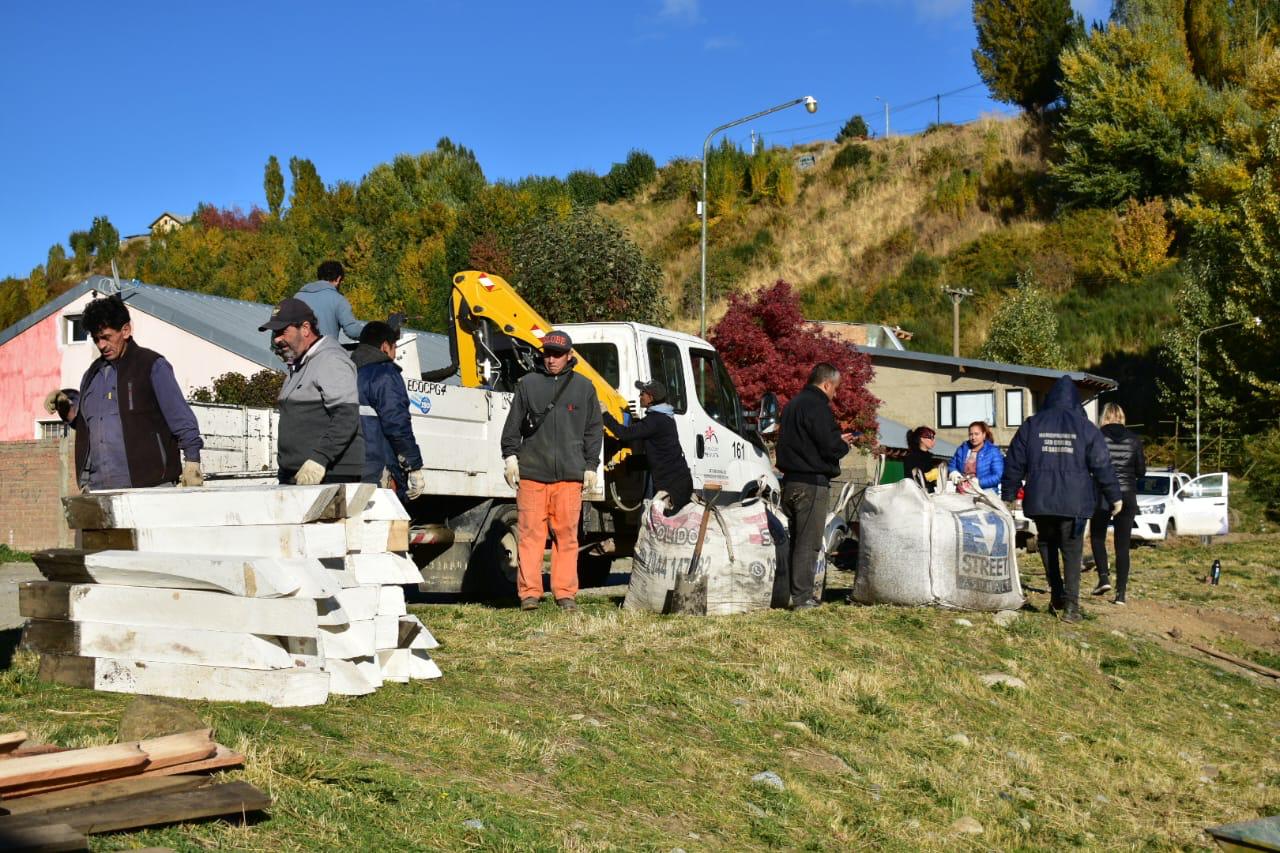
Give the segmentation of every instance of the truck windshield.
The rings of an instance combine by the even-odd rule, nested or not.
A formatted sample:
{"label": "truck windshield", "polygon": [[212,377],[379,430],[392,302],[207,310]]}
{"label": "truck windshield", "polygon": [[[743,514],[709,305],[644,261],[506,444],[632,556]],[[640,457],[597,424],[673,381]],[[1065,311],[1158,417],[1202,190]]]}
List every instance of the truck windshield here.
{"label": "truck windshield", "polygon": [[1148,496],[1166,496],[1170,494],[1170,489],[1171,477],[1163,476],[1148,475],[1137,479],[1137,494]]}
{"label": "truck windshield", "polygon": [[717,422],[739,434],[744,434],[744,422],[739,398],[730,376],[716,353],[710,350],[694,349],[690,353],[694,377],[695,392],[705,412]]}

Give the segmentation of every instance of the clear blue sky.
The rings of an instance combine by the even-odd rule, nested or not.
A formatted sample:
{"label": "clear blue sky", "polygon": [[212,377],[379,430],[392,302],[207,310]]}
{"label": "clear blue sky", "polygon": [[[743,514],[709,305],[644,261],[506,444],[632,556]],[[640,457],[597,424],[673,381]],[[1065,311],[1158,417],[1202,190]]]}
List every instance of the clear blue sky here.
{"label": "clear blue sky", "polygon": [[[698,155],[703,137],[714,126],[809,93],[821,101],[817,116],[794,107],[753,125],[773,145],[831,138],[849,115],[863,113],[877,133],[884,123],[880,95],[894,106],[978,82],[970,56],[975,40],[968,0],[596,0],[592,2],[506,2],[450,0],[285,3],[268,0],[195,5],[123,0],[115,3],[19,3],[7,9],[0,37],[0,275],[24,275],[45,259],[48,248],[105,213],[123,235],[143,232],[160,212],[190,213],[199,202],[244,208],[265,204],[261,180],[267,155],[310,157],[324,181],[357,180],[378,162],[432,148],[442,135],[475,150],[489,180],[592,169],[602,173],[636,147],[659,160]],[[1009,107],[993,103],[980,86],[942,100],[943,120],[960,121]],[[890,116],[894,132],[920,129],[935,118],[930,102]],[[1106,14],[1104,0],[1075,0],[1088,18]],[[749,126],[730,133],[745,142]]]}

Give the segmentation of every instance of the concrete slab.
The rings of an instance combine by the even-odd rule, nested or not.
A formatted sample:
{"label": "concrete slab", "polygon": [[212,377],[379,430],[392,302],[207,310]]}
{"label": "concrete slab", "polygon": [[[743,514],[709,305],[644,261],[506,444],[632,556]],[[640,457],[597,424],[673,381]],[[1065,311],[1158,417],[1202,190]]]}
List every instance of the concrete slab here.
{"label": "concrete slab", "polygon": [[18,594],[18,584],[25,582],[44,579],[34,564],[29,562],[12,562],[0,564],[0,630],[19,628],[25,623],[25,619],[19,615]]}

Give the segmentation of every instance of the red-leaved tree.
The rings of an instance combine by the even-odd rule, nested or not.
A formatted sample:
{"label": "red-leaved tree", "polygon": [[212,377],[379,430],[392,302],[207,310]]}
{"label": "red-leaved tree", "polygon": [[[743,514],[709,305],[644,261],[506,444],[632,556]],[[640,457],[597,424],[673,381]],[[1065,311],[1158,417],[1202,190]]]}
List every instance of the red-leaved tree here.
{"label": "red-leaved tree", "polygon": [[840,371],[842,380],[832,406],[842,429],[857,433],[859,446],[873,447],[876,443],[878,400],[866,388],[874,372],[869,358],[849,344],[821,331],[820,327],[803,319],[798,300],[787,282],[779,280],[775,285],[758,293],[754,299],[736,295],[731,298],[727,313],[711,331],[710,340],[720,354],[738,389],[745,408],[754,410],[765,392],[774,391],[783,405],[804,387],[812,367],[819,362],[828,362]]}

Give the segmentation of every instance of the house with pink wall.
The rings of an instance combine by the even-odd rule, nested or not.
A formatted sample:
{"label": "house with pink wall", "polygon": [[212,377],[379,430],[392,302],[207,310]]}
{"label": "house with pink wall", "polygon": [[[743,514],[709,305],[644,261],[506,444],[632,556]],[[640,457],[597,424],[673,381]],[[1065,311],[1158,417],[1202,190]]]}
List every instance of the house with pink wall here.
{"label": "house with pink wall", "polygon": [[[263,369],[283,370],[283,364],[271,350],[268,334],[256,329],[269,318],[272,306],[136,282],[123,282],[118,289],[130,312],[133,337],[139,344],[159,352],[172,364],[177,381],[187,395],[200,386],[210,386],[215,378],[229,372],[251,375]],[[62,435],[63,423],[43,410],[43,401],[50,391],[60,388],[78,388],[82,375],[99,353],[80,322],[85,305],[94,298],[117,292],[117,282],[106,276],[92,276],[0,333],[0,441],[29,440]],[[413,376],[450,363],[448,340],[443,336],[417,332],[401,340],[407,345],[397,357],[406,375]]]}

